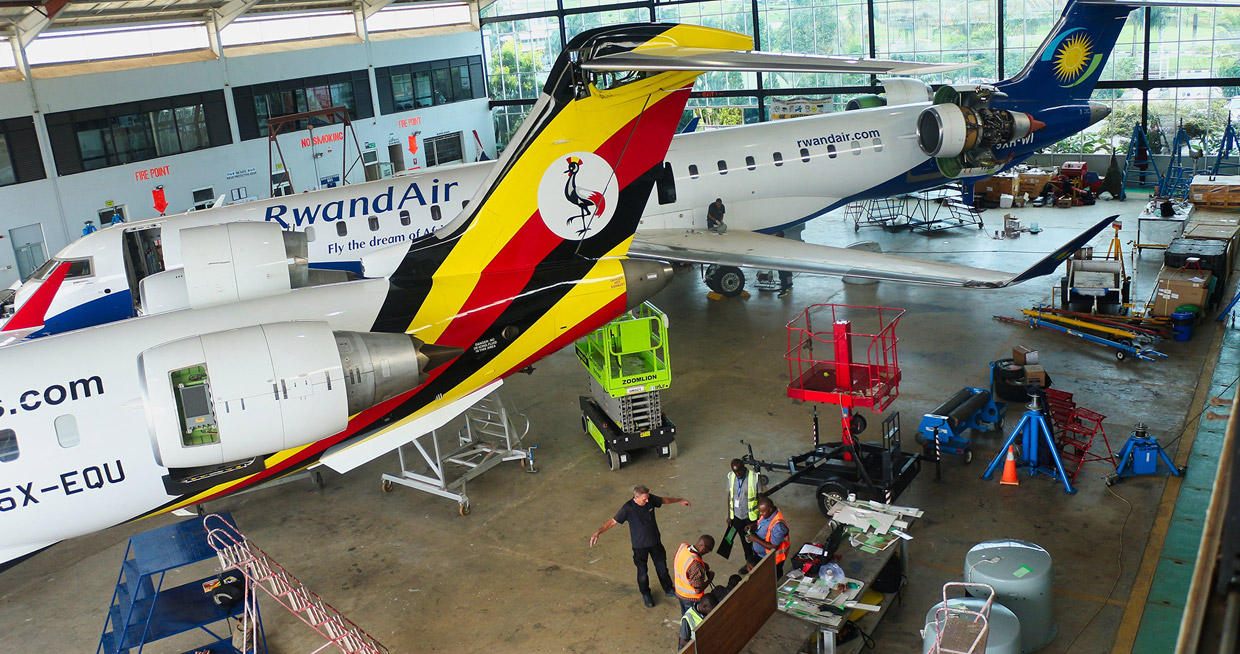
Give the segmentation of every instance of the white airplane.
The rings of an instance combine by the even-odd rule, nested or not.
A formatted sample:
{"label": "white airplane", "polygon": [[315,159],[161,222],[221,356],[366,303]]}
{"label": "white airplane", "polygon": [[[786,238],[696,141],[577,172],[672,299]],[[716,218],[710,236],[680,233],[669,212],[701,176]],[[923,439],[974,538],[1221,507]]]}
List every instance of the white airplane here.
{"label": "white airplane", "polygon": [[[753,70],[762,62],[837,72],[841,65],[826,58],[789,58],[749,52],[750,37],[697,26],[635,25],[594,29],[576,36],[557,61],[541,95],[505,153],[477,185],[467,209],[439,228],[360,255],[361,279],[338,281],[306,269],[308,241],[326,236],[285,230],[275,219],[227,222],[175,230],[157,238],[164,251],[182,252],[177,269],[146,268],[137,288],[148,315],[0,347],[0,521],[0,562],[16,559],[56,542],[129,520],[208,501],[317,464],[345,473],[447,422],[502,383],[502,379],[600,326],[664,287],[672,271],[666,263],[629,259],[627,251],[698,72],[678,71],[631,74],[625,55],[636,48],[675,61],[707,53],[722,61],[701,63],[700,70]],[[334,233],[337,224],[375,235],[362,204],[398,219],[403,208],[413,208],[408,187],[374,185],[269,204],[261,212],[279,216],[312,212],[336,218],[314,224]],[[146,265],[150,240],[139,230],[114,229],[110,248],[123,248],[130,266]],[[84,265],[95,276],[94,260],[53,263],[43,285],[72,284]],[[128,269],[114,293],[130,293]],[[466,198],[443,189],[440,203]],[[359,188],[377,193],[360,199]]]}
{"label": "white airplane", "polygon": [[[1102,221],[1024,272],[1008,273],[776,238],[773,234],[854,201],[932,188],[950,181],[987,176],[1103,119],[1110,109],[1088,99],[1132,4],[1071,2],[1045,42],[1018,76],[991,86],[942,87],[934,95],[922,81],[907,79],[884,79],[887,106],[676,136],[659,170],[629,255],[665,261],[715,264],[716,278],[706,280],[711,286],[737,294],[745,282],[740,266],[979,288],[1001,287],[1053,272],[1057,263],[1094,237],[1110,220]],[[0,344],[183,307],[185,294],[143,288],[178,281],[148,277],[185,266],[179,232],[205,225],[239,221],[263,221],[306,234],[311,268],[359,272],[365,254],[433,233],[458,213],[496,164],[485,162],[362,184],[108,227],[67,246],[15,291],[14,314],[0,330]],[[706,230],[706,208],[717,196],[726,199],[728,232],[722,234]],[[886,62],[851,62],[865,72],[933,72],[944,68]],[[683,57],[684,68],[712,65],[721,58]],[[624,61],[634,67],[662,66],[660,58],[648,64],[635,52]],[[566,171],[565,184],[576,184],[574,173]]]}

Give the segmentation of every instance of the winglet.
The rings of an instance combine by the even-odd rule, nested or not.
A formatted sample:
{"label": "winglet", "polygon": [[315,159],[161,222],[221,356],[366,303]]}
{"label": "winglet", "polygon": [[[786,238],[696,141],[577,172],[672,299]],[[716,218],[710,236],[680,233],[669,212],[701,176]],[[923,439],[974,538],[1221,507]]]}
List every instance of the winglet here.
{"label": "winglet", "polygon": [[1083,247],[1120,216],[1113,215],[1102,220],[1055,251],[1049,254],[1031,267],[1007,281],[1001,284],[990,286],[1000,288],[1020,283],[1034,278],[1052,274],[1064,260],[1072,256],[1075,252]]}
{"label": "winglet", "polygon": [[56,268],[41,284],[30,297],[3,326],[0,333],[24,330],[33,331],[43,327],[47,312],[58,290],[68,273],[71,263],[67,261],[59,264]]}

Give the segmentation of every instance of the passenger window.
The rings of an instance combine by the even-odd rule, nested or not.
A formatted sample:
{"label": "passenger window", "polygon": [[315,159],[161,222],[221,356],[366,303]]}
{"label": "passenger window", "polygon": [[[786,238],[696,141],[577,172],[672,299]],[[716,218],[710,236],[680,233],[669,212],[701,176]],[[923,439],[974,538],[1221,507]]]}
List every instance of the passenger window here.
{"label": "passenger window", "polygon": [[371,231],[379,231],[379,222],[377,216],[370,216],[368,219],[368,226]]}
{"label": "passenger window", "polygon": [[441,209],[439,205],[432,205],[430,209],[431,216],[433,221],[438,221],[442,219],[442,213]]}
{"label": "passenger window", "polygon": [[880,138],[875,138],[872,140],[874,147],[874,152],[881,152],[883,147],[882,142]]}
{"label": "passenger window", "polygon": [[462,201],[461,205],[463,209],[468,207],[469,203],[469,199]]}
{"label": "passenger window", "polygon": [[410,214],[408,210],[401,210],[399,214],[400,220],[400,224],[403,226],[409,226],[411,222]]}
{"label": "passenger window", "polygon": [[746,156],[745,160],[746,162],[746,166],[748,170],[752,171],[756,169],[756,162],[754,156]]}
{"label": "passenger window", "polygon": [[[801,160],[806,163],[808,163],[810,159],[809,156],[809,152],[807,148],[801,148],[800,151]],[[835,150],[832,146],[828,146],[828,152],[831,153]],[[829,156],[834,156],[833,153]]]}
{"label": "passenger window", "polygon": [[342,237],[347,235],[347,227],[345,221],[338,221],[336,224],[336,229],[338,236]]}
{"label": "passenger window", "polygon": [[314,226],[308,226],[305,231],[307,242],[311,243],[315,242],[316,238],[316,232]]}
{"label": "passenger window", "polygon": [[689,165],[688,168],[690,175],[691,179],[697,179],[699,176],[698,166],[694,165]]}
{"label": "passenger window", "polygon": [[663,168],[663,172],[657,181],[656,187],[658,194],[658,201],[660,205],[670,204],[675,202],[677,197],[674,174],[670,163],[665,162]]}
{"label": "passenger window", "polygon": [[12,429],[2,429],[0,432],[0,463],[6,463],[16,460],[19,456],[19,449],[15,433]]}
{"label": "passenger window", "polygon": [[861,143],[855,140],[850,143],[851,150],[854,155],[861,155]]}
{"label": "passenger window", "polygon": [[778,167],[782,166],[783,162],[782,154],[779,152],[775,152],[773,155],[774,166]]}
{"label": "passenger window", "polygon": [[725,160],[718,160],[717,165],[718,169],[721,175],[726,175],[728,171],[727,165]]}
{"label": "passenger window", "polygon": [[79,444],[80,440],[78,428],[75,416],[71,414],[66,414],[60,416],[55,419],[54,424],[58,443],[63,448],[71,448]]}

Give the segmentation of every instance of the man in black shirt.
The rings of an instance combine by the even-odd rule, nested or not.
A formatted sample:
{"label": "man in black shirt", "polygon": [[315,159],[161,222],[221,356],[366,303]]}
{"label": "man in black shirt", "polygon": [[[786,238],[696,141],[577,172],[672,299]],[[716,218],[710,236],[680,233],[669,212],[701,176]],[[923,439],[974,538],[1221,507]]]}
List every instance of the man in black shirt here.
{"label": "man in black shirt", "polygon": [[639,485],[634,488],[634,497],[623,505],[614,517],[608,521],[590,537],[590,546],[594,546],[601,534],[619,524],[629,524],[634,565],[637,569],[637,581],[645,606],[653,608],[654,604],[649,583],[647,557],[653,560],[656,573],[666,597],[674,597],[674,585],[668,572],[666,552],[662,544],[654,510],[665,504],[679,504],[690,506],[689,501],[679,498],[652,495],[647,487]]}

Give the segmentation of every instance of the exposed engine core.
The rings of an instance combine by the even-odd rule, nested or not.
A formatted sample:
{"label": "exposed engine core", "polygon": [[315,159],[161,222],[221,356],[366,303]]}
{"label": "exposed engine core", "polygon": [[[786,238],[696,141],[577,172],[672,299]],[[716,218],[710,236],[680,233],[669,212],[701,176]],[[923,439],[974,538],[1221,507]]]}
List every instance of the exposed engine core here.
{"label": "exposed engine core", "polygon": [[419,386],[426,372],[461,353],[462,349],[430,346],[409,335],[334,331],[324,322],[285,322],[188,337],[148,349],[138,359],[154,452],[158,462],[168,468],[200,468],[267,454],[315,442],[346,429],[350,416]]}
{"label": "exposed engine core", "polygon": [[952,104],[942,104],[929,107],[920,114],[917,125],[918,144],[925,154],[935,157],[951,157],[982,148],[989,148],[1025,137],[1032,131],[1033,121],[1029,114],[980,107],[975,109]]}

